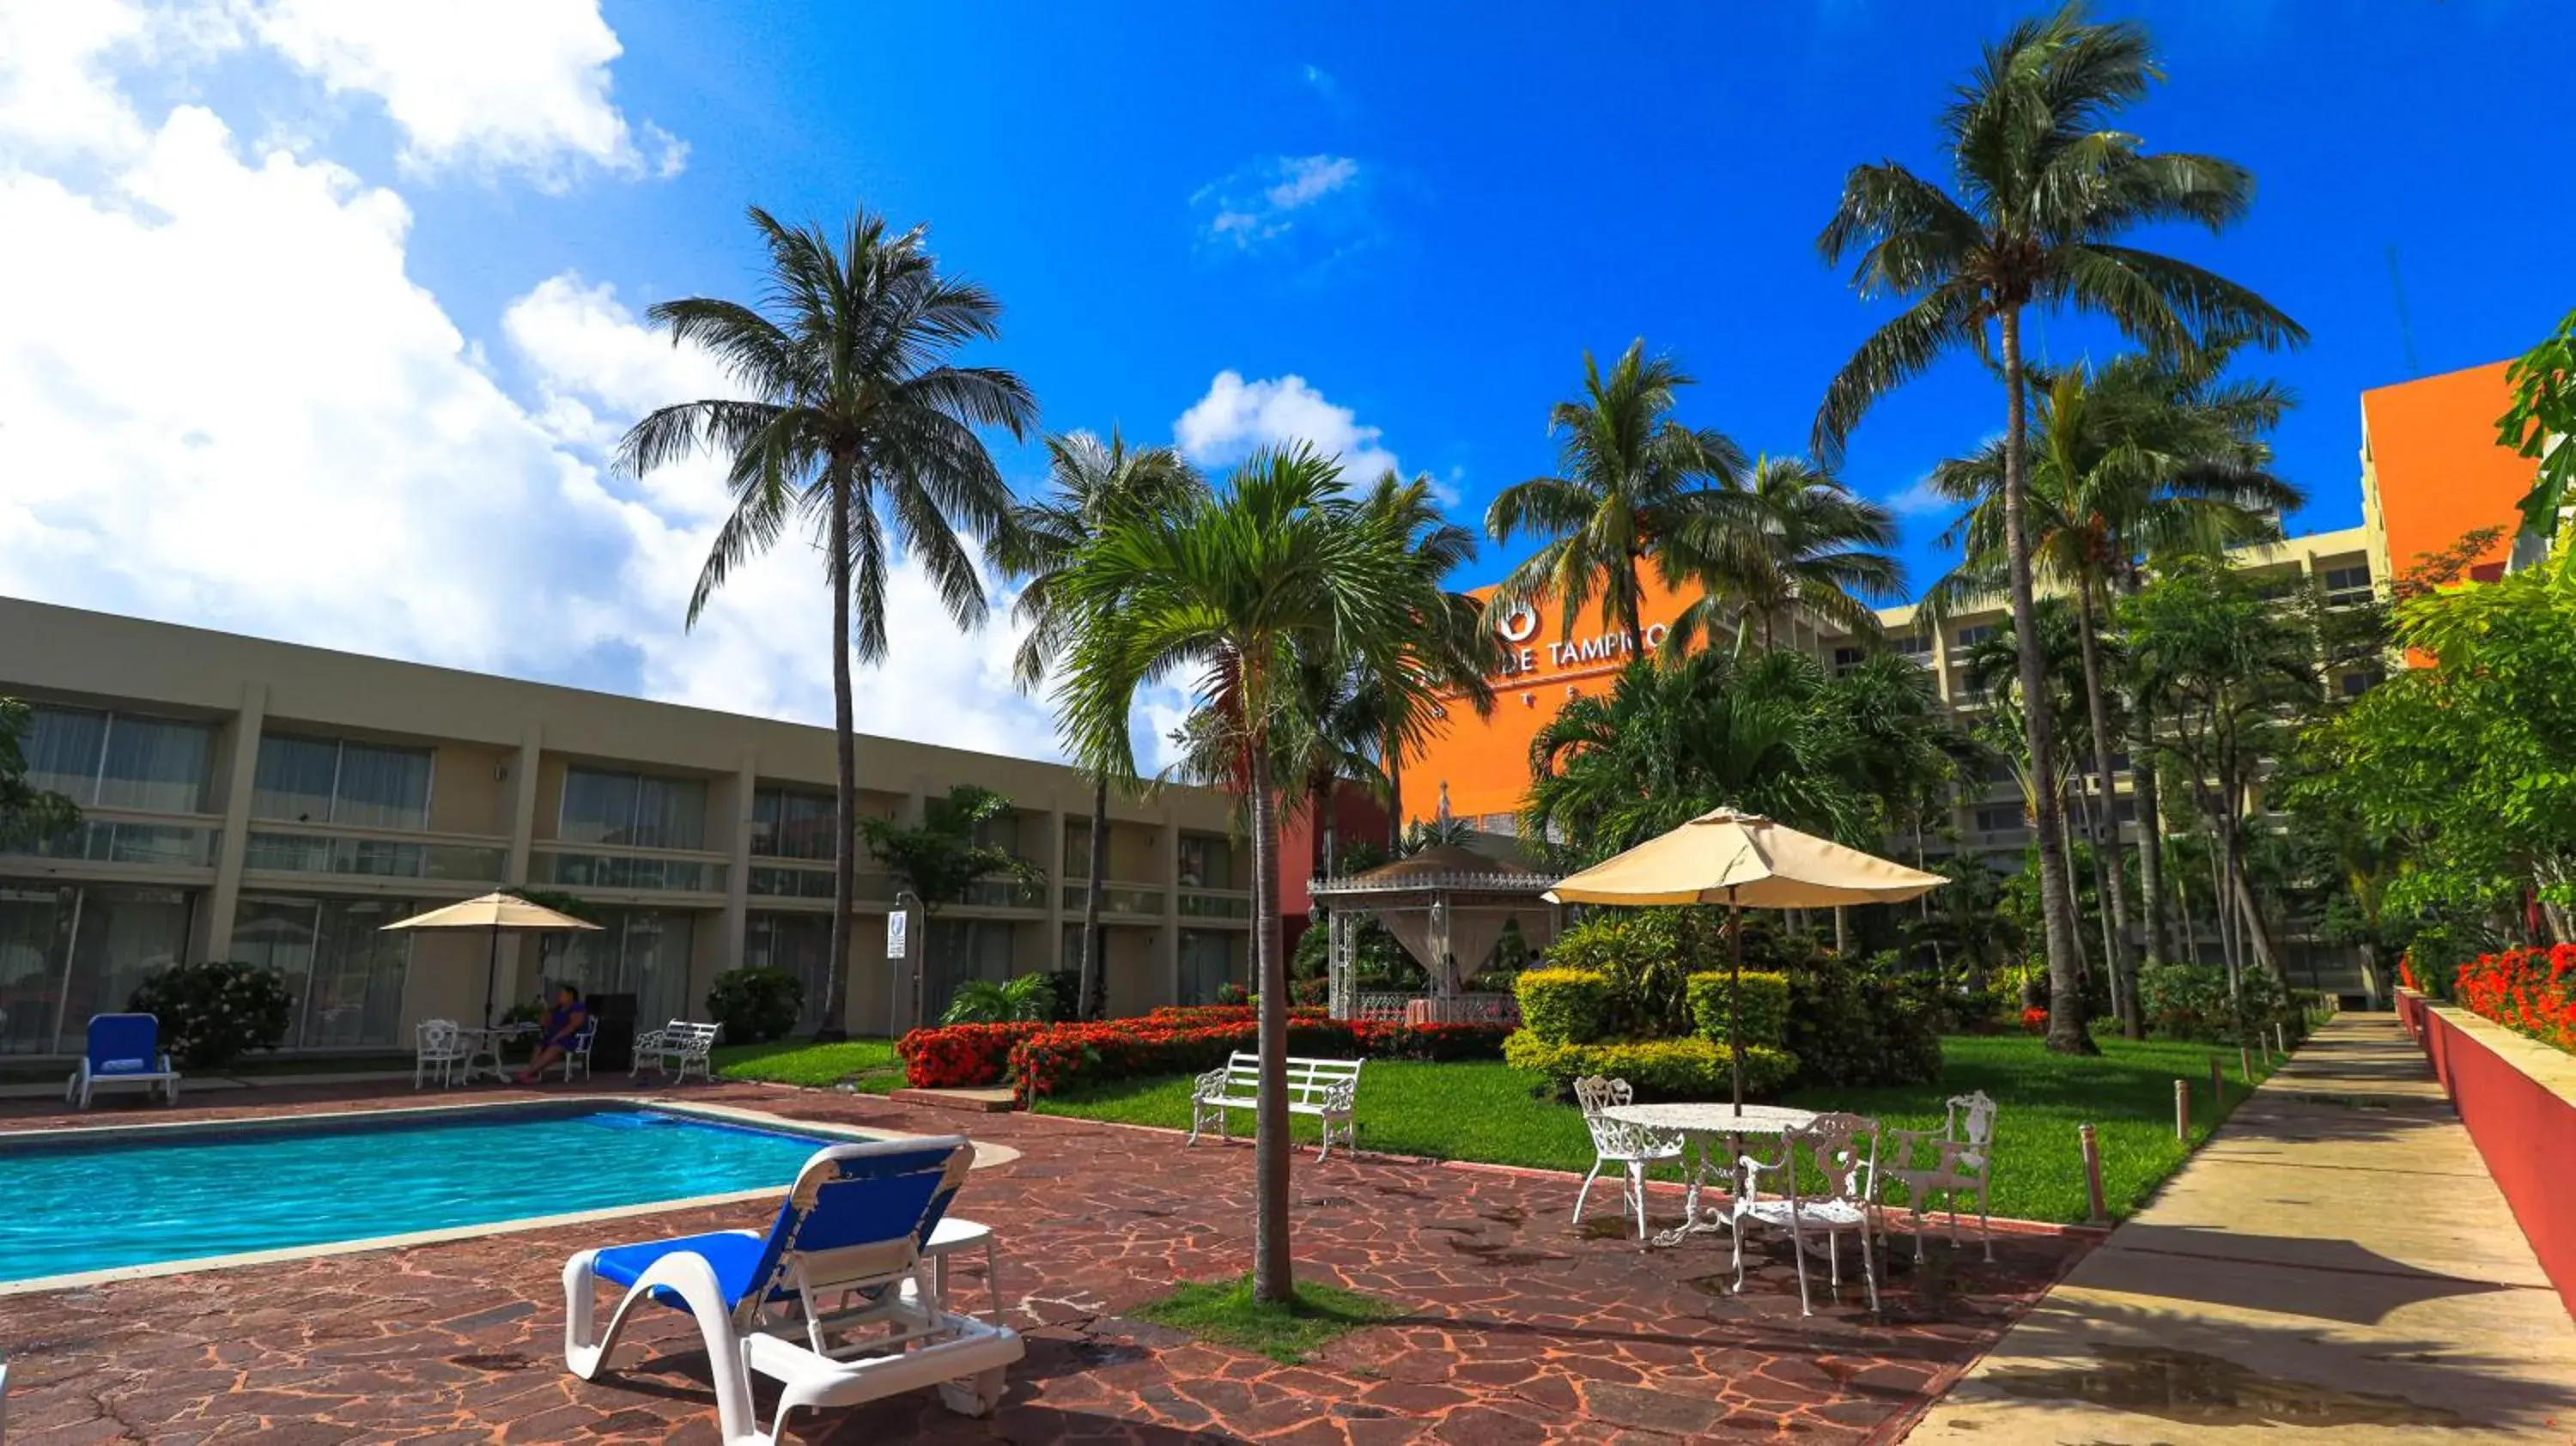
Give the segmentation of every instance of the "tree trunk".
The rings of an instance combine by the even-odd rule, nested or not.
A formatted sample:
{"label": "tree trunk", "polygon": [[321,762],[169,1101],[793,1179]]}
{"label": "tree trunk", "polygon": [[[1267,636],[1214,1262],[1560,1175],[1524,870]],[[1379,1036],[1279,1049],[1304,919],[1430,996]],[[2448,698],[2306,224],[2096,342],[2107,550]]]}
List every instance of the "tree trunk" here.
{"label": "tree trunk", "polygon": [[1109,791],[1109,778],[1105,772],[1096,777],[1089,829],[1088,883],[1082,923],[1083,955],[1079,980],[1077,1014],[1084,1019],[1098,1019],[1105,1011],[1105,930],[1101,920],[1109,846],[1106,813]]}
{"label": "tree trunk", "polygon": [[2228,880],[2233,871],[2232,855],[2233,841],[2227,834],[2223,820],[2212,811],[2212,847],[2210,851],[2213,921],[2216,928],[2227,973],[2231,998],[2236,994],[2241,967]]}
{"label": "tree trunk", "polygon": [[[832,669],[835,727],[836,805],[833,912],[828,935],[829,960],[815,1034],[818,1042],[845,1038],[836,1008],[839,980],[850,965],[850,941],[856,866],[856,752],[851,664],[851,606],[850,545],[853,499],[848,465],[844,459],[834,459],[830,484],[827,563],[834,603]],[[920,1003],[916,996],[912,1007],[917,1025]],[[911,941],[912,948],[926,947],[926,940]]]}
{"label": "tree trunk", "polygon": [[[2116,1010],[2126,1035],[2133,1039],[2143,1036],[2135,999],[2135,966],[2125,933],[2132,915],[2129,908],[2113,779],[2111,735],[2093,598],[2089,589],[2079,589],[2078,621],[2101,814],[2096,821],[2095,843],[2106,890],[2101,899],[2107,922],[2106,963]],[[2132,758],[2133,785],[2137,760]]]}
{"label": "tree trunk", "polygon": [[1849,907],[1837,905],[1833,910],[1833,917],[1835,941],[1835,952],[1838,958],[1849,962],[1851,955],[1850,942]]}
{"label": "tree trunk", "polygon": [[2231,850],[2232,891],[2254,962],[2262,966],[2287,995],[2292,985],[2253,890],[2242,850]]}
{"label": "tree trunk", "polygon": [[1403,803],[1403,766],[1402,749],[1389,750],[1383,761],[1387,780],[1388,838],[1387,847],[1389,858],[1396,856],[1400,851],[1405,823]]}
{"label": "tree trunk", "polygon": [[1277,860],[1277,826],[1267,737],[1250,740],[1251,795],[1249,806],[1253,856],[1254,975],[1259,996],[1257,1032],[1260,1074],[1256,1140],[1256,1249],[1253,1297],[1263,1303],[1285,1303],[1294,1297],[1290,1244],[1290,1118],[1286,1093],[1286,1031],[1290,1006],[1278,938],[1280,929]]}
{"label": "tree trunk", "polygon": [[2114,1019],[2122,1017],[2122,978],[2113,962],[2117,922],[2107,906],[2109,896],[2105,874],[2105,857],[2099,846],[2101,823],[2096,810],[2098,802],[2107,810],[2107,803],[2081,785],[2079,774],[2075,795],[2085,836],[2096,844],[2091,870],[2096,887],[2096,920],[2105,954],[2106,997]]}
{"label": "tree trunk", "polygon": [[2007,307],[2000,317],[2002,352],[2008,402],[2004,489],[2004,518],[2009,560],[2011,612],[2014,624],[2030,766],[2041,786],[2034,789],[2045,944],[2051,993],[2046,1046],[2053,1053],[2098,1054],[2086,1030],[2077,969],[2077,949],[2068,863],[2063,846],[2062,803],[2050,782],[2056,774],[2048,688],[2036,614],[2026,491],[2027,414],[2018,307]]}
{"label": "tree trunk", "polygon": [[2147,967],[2166,963],[2164,876],[2160,803],[2156,771],[2151,759],[2152,738],[2144,707],[2140,709],[2131,731],[2131,771],[2140,832],[2140,877],[2143,962]]}

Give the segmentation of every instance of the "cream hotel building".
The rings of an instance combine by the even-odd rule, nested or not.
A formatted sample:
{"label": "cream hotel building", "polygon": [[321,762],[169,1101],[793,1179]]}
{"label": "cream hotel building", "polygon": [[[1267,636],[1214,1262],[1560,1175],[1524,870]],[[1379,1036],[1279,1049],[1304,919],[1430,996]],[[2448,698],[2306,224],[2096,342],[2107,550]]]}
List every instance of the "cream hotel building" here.
{"label": "cream hotel building", "polygon": [[[595,904],[604,929],[540,949],[502,941],[500,1000],[515,1003],[560,978],[593,992],[634,995],[639,1020],[705,1016],[704,996],[721,970],[774,964],[806,978],[810,1029],[828,954],[833,756],[830,730],[254,639],[0,598],[0,693],[32,703],[31,782],[75,798],[86,820],[73,834],[0,855],[0,1055],[76,1053],[89,1014],[121,1008],[143,975],[175,960],[235,959],[280,968],[296,996],[285,1049],[314,1052],[407,1049],[417,1020],[480,1015],[488,936],[382,934],[381,924],[506,884],[565,890]],[[865,736],[858,747],[861,809],[916,819],[926,800],[964,782],[1000,791],[1016,810],[989,838],[1035,864],[1045,881],[987,880],[928,923],[922,1001],[933,1019],[959,982],[1073,965],[1087,884],[1091,787],[1068,767]],[[1103,902],[1110,1005],[1118,1012],[1206,999],[1244,973],[1250,896],[1225,797],[1203,789],[1167,788],[1141,801],[1112,794]],[[911,1024],[911,964],[884,957],[898,885],[862,853],[852,952],[841,965],[844,1028],[881,1035]]]}

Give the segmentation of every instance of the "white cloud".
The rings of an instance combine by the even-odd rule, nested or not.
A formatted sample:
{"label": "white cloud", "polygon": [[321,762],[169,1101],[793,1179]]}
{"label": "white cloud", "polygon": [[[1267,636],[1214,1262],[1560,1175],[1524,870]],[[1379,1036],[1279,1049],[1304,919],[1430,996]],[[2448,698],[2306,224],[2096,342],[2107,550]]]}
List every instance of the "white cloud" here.
{"label": "white cloud", "polygon": [[1382,428],[1359,423],[1353,409],[1333,404],[1298,374],[1247,382],[1239,372],[1228,369],[1215,376],[1207,393],[1175,421],[1175,445],[1191,460],[1204,466],[1223,466],[1242,460],[1257,449],[1300,441],[1310,442],[1321,452],[1339,456],[1346,485],[1368,485],[1386,470],[1402,471],[1395,455],[1382,445]]}
{"label": "white cloud", "polygon": [[[715,463],[691,463],[640,483],[608,474],[604,451],[644,408],[723,387],[721,371],[644,327],[608,285],[565,274],[538,281],[507,308],[500,333],[528,384],[519,396],[412,273],[410,209],[398,194],[329,161],[250,149],[212,110],[182,105],[148,125],[91,60],[138,32],[98,28],[46,51],[74,64],[51,109],[16,109],[24,90],[0,92],[7,125],[38,130],[36,142],[0,146],[0,230],[13,247],[0,279],[0,592],[444,665],[479,668],[812,722],[829,721],[829,613],[812,546],[796,537],[731,580],[694,631],[682,614],[723,502]],[[1010,633],[1003,615],[962,643],[918,569],[902,563],[889,581],[894,655],[857,690],[862,729],[1036,757],[1056,751],[1045,706],[1009,690]]]}
{"label": "white cloud", "polygon": [[440,0],[437,4],[389,3],[385,0],[271,0],[251,13],[257,36],[333,91],[374,95],[405,136],[404,161],[425,171],[450,168],[523,172],[545,186],[558,187],[582,164],[630,175],[674,176],[685,164],[686,146],[649,122],[633,126],[610,99],[610,64],[623,49],[593,0]]}
{"label": "white cloud", "polygon": [[[1359,162],[1350,157],[1319,154],[1301,157],[1276,157],[1248,165],[1202,188],[1192,196],[1192,205],[1204,218],[1206,240],[1249,251],[1290,234],[1331,197],[1356,205],[1362,172]],[[1335,229],[1347,229],[1352,222],[1347,215]]]}
{"label": "white cloud", "polygon": [[1900,517],[1923,517],[1953,513],[1959,510],[1959,504],[1943,496],[1934,486],[1930,476],[1926,475],[1899,492],[1881,499],[1883,504]]}

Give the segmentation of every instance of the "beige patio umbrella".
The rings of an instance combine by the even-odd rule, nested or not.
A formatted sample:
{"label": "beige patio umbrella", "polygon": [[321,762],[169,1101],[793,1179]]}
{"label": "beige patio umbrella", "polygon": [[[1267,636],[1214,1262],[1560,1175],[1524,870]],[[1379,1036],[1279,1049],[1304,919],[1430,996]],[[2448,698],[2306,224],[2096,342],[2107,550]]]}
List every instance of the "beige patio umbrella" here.
{"label": "beige patio umbrella", "polygon": [[1730,1050],[1735,1108],[1740,1114],[1743,1101],[1742,1051],[1740,1042],[1741,914],[1742,908],[1815,908],[1910,901],[1949,881],[1942,876],[1913,869],[1776,823],[1760,816],[1722,807],[1559,882],[1545,897],[1557,902],[1621,905],[1676,905],[1723,903],[1730,908],[1728,932],[1734,986],[1730,992]]}
{"label": "beige patio umbrella", "polygon": [[496,983],[498,939],[503,932],[530,933],[569,931],[596,931],[601,927],[503,892],[495,892],[382,926],[382,931],[461,930],[489,930],[491,941],[487,964],[485,1027],[490,1028]]}

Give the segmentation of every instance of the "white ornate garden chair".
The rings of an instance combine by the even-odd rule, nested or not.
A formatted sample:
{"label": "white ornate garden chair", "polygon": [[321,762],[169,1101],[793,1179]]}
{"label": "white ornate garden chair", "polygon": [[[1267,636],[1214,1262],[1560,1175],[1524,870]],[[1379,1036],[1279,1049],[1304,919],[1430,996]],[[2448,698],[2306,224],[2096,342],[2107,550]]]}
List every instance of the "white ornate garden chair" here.
{"label": "white ornate garden chair", "polygon": [[447,1019],[425,1019],[416,1024],[415,1089],[421,1088],[428,1076],[435,1075],[442,1085],[453,1085],[471,1057],[471,1048],[458,1023]]}
{"label": "white ornate garden chair", "polygon": [[[1846,1231],[1859,1237],[1866,1293],[1873,1313],[1879,1309],[1872,1236],[1876,1223],[1876,1164],[1880,1131],[1878,1122],[1857,1115],[1828,1113],[1783,1136],[1779,1158],[1766,1162],[1749,1155],[1739,1158],[1739,1185],[1724,1221],[1734,1241],[1735,1291],[1743,1289],[1744,1231],[1754,1225],[1789,1231],[1798,1273],[1802,1314],[1813,1314],[1805,1265],[1819,1235],[1837,1299],[1840,1285],[1838,1238]],[[1801,1179],[1800,1162],[1808,1163],[1823,1183],[1821,1191],[1810,1190]],[[1776,1182],[1777,1194],[1762,1194],[1766,1179]]]}
{"label": "white ornate garden chair", "polygon": [[1574,1206],[1573,1221],[1579,1225],[1590,1188],[1606,1167],[1617,1166],[1622,1170],[1623,1213],[1634,1213],[1640,1240],[1646,1235],[1645,1179],[1650,1165],[1679,1159],[1685,1149],[1680,1136],[1605,1117],[1603,1110],[1632,1103],[1633,1089],[1625,1079],[1586,1077],[1575,1080],[1573,1088],[1598,1158],[1585,1179]]}
{"label": "white ornate garden chair", "polygon": [[[1923,1259],[1923,1216],[1937,1198],[1948,1206],[1950,1236],[1954,1249],[1959,1240],[1959,1196],[1975,1196],[1985,1260],[1993,1261],[1988,1212],[1988,1193],[1994,1158],[1994,1134],[1998,1111],[1997,1103],[1980,1091],[1948,1099],[1944,1123],[1938,1130],[1891,1130],[1892,1154],[1884,1174],[1900,1190],[1913,1230],[1916,1260]],[[1928,1147],[1937,1156],[1928,1166],[1921,1164],[1919,1152]]]}
{"label": "white ornate garden chair", "polygon": [[672,1083],[683,1083],[693,1070],[706,1082],[712,1083],[711,1051],[720,1033],[720,1024],[672,1020],[663,1028],[643,1032],[634,1041],[630,1078],[639,1077],[648,1064]]}

